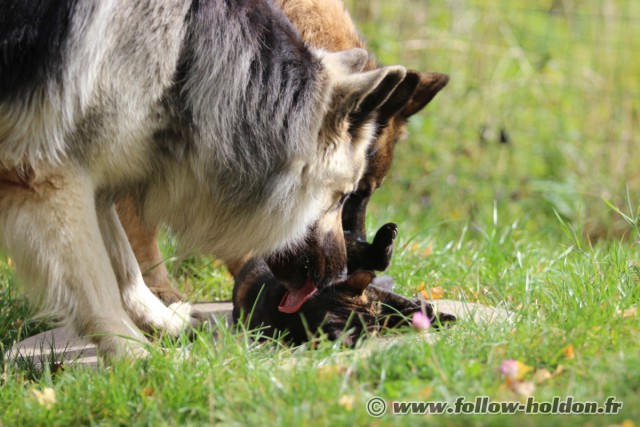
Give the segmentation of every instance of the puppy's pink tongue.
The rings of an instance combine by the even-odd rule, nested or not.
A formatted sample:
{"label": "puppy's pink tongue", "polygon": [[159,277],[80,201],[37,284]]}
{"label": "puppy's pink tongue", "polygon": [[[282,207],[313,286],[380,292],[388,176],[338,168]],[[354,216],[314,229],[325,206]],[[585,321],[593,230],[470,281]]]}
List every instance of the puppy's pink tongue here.
{"label": "puppy's pink tongue", "polygon": [[278,307],[279,311],[284,313],[291,314],[298,312],[304,303],[312,297],[317,292],[317,288],[314,282],[308,278],[302,288],[294,291],[288,289]]}

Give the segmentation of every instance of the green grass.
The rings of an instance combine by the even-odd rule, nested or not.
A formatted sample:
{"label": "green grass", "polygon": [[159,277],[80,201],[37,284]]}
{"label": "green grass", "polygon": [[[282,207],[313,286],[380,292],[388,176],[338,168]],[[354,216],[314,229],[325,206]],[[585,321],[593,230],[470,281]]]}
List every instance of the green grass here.
{"label": "green grass", "polygon": [[[188,359],[180,359],[177,349],[181,343],[164,343],[168,352],[154,351],[148,360],[89,371],[68,367],[55,373],[16,368],[0,359],[0,425],[65,425],[86,424],[163,425],[220,423],[234,425],[459,425],[536,425],[607,425],[640,419],[640,317],[629,315],[640,299],[640,247],[638,243],[640,135],[640,3],[633,0],[547,1],[502,0],[457,2],[353,0],[347,2],[359,27],[382,62],[450,73],[451,83],[423,114],[411,120],[410,137],[398,144],[395,163],[384,187],[375,194],[370,208],[369,231],[391,220],[399,224],[399,240],[391,270],[399,292],[410,296],[422,288],[442,287],[445,297],[506,307],[516,313],[514,325],[461,323],[440,333],[438,341],[430,346],[409,336],[399,344],[367,354],[362,350],[343,351],[326,342],[315,349],[289,349],[278,344],[256,345],[245,336],[222,331],[216,341],[206,331],[198,334]],[[610,395],[625,403],[622,413],[615,416],[386,416],[375,420],[364,411],[367,400],[375,395],[390,400],[454,400],[460,396],[515,400],[497,369],[505,359],[515,359],[536,369],[561,373],[536,385],[533,394],[539,402],[556,396],[601,402]],[[175,262],[175,244],[167,237],[162,243],[177,282],[193,300],[230,298],[231,280],[219,264],[200,257]],[[0,260],[0,335],[3,349],[44,327],[28,321],[28,307],[14,290],[11,269],[5,259]],[[54,389],[57,402],[49,409],[37,402],[33,390]],[[507,145],[497,142],[501,128],[510,136]]]}

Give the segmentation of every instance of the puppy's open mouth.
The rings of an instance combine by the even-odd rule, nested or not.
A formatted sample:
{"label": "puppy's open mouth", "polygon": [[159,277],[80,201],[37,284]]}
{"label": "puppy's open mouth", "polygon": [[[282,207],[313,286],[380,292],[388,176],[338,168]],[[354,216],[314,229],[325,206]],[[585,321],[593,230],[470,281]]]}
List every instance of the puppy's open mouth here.
{"label": "puppy's open mouth", "polygon": [[298,312],[304,304],[307,301],[316,293],[318,289],[315,283],[311,278],[307,278],[303,287],[295,290],[287,290],[277,309],[283,313],[292,314]]}

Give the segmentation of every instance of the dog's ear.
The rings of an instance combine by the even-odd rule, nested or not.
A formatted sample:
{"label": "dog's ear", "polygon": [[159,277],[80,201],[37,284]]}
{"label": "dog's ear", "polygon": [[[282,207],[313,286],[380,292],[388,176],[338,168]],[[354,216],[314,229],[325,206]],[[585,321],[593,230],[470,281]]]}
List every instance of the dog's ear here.
{"label": "dog's ear", "polygon": [[356,73],[340,77],[336,80],[330,108],[336,121],[343,120],[349,118],[352,125],[365,121],[386,101],[406,75],[406,68],[399,66],[390,66],[363,73]]}
{"label": "dog's ear", "polygon": [[415,71],[409,71],[407,75],[416,75],[419,79],[415,90],[402,111],[403,117],[407,118],[415,114],[424,108],[447,84],[449,80],[448,75],[439,73],[422,73]]}
{"label": "dog's ear", "polygon": [[334,69],[334,71],[343,74],[349,74],[361,72],[369,59],[369,56],[366,50],[358,48],[353,48],[344,51],[332,52],[321,51],[325,66]]}
{"label": "dog's ear", "polygon": [[418,73],[410,71],[407,72],[404,78],[396,87],[393,92],[379,108],[377,120],[379,124],[384,124],[391,118],[400,112],[408,103],[412,98],[420,81],[420,77]]}
{"label": "dog's ear", "polygon": [[358,271],[347,278],[344,283],[350,290],[359,295],[363,294],[366,289],[371,283],[375,278],[375,274],[371,272],[367,271]]}
{"label": "dog's ear", "polygon": [[[352,124],[367,120],[375,110],[380,115],[387,104],[391,105],[395,103],[393,102],[394,94],[404,85],[402,84],[406,79],[406,70],[401,67],[385,67],[380,70],[388,69],[386,75],[374,89],[366,95],[356,110],[352,113],[351,118]],[[406,92],[408,88],[404,88],[400,92]]]}

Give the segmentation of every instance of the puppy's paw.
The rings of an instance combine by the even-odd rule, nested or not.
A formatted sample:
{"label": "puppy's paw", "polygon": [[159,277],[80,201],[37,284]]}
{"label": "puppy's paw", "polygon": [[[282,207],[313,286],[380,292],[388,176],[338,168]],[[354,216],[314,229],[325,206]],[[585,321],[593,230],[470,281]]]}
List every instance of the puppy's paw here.
{"label": "puppy's paw", "polygon": [[398,234],[397,225],[394,223],[388,223],[381,227],[376,234],[372,243],[369,248],[369,260],[371,269],[381,271],[386,270],[390,264],[393,253],[394,246],[394,242]]}
{"label": "puppy's paw", "polygon": [[453,322],[457,321],[457,317],[455,315],[446,313],[440,312],[435,311],[432,304],[426,303],[425,302],[424,306],[426,313],[430,320],[431,324],[434,329],[439,329],[442,327],[450,326]]}

